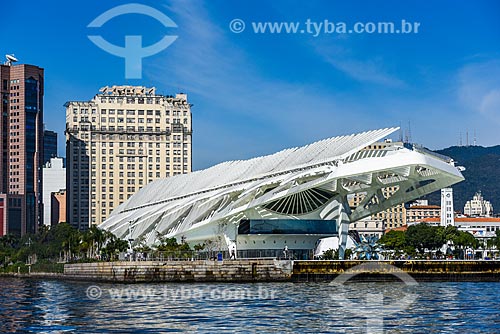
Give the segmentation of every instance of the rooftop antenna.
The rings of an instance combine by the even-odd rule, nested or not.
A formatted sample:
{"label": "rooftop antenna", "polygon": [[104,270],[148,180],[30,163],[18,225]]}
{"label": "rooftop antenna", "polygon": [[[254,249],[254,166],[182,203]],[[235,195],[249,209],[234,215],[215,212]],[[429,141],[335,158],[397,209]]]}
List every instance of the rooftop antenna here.
{"label": "rooftop antenna", "polygon": [[399,141],[402,142],[403,142],[403,132],[401,124],[401,123],[400,121],[399,128]]}
{"label": "rooftop antenna", "polygon": [[6,54],[5,56],[7,60],[6,61],[4,64],[4,65],[9,66],[11,66],[13,62],[18,62],[18,59],[13,55],[15,54],[8,55],[10,54]]}
{"label": "rooftop antenna", "polygon": [[409,119],[408,124],[408,142],[410,143],[412,142],[411,129],[411,123]]}

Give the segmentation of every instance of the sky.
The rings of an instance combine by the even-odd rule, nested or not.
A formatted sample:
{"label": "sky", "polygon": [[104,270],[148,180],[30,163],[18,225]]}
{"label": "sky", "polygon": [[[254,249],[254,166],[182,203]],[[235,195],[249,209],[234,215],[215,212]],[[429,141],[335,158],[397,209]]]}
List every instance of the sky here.
{"label": "sky", "polygon": [[[500,145],[500,2],[494,0],[456,1],[260,1],[188,1],[122,1],[112,0],[67,1],[48,0],[44,1],[13,1],[2,4],[2,31],[0,35],[0,54],[15,54],[21,63],[37,65],[45,69],[45,101],[44,119],[47,129],[58,131],[59,155],[64,156],[65,101],[89,100],[105,85],[141,85],[156,88],[158,93],[171,96],[184,91],[193,105],[193,169],[198,170],[226,160],[245,159],[274,152],[284,148],[303,145],[324,138],[384,127],[401,126],[405,137],[410,132],[412,141],[433,149],[444,148],[466,142],[466,133],[472,144],[475,132],[478,146]],[[125,59],[102,50],[89,39],[88,35],[99,35],[112,44],[124,47],[126,35],[141,35],[143,47],[154,44],[166,36],[178,36],[171,45],[157,53],[142,59],[142,79],[125,78]],[[403,20],[418,24],[418,33],[393,34],[373,33],[345,33],[309,30],[327,22],[351,28],[357,23],[393,22],[398,28]],[[113,7],[132,3],[147,5],[166,15],[177,27],[166,27],[154,17],[136,13],[116,16],[99,27],[87,27],[95,18]],[[267,22],[300,23],[298,33],[257,33],[253,27]]]}

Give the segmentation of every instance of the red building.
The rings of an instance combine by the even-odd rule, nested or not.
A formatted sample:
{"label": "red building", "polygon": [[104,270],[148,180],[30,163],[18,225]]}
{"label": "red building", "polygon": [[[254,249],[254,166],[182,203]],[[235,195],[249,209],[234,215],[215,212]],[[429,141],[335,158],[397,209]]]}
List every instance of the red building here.
{"label": "red building", "polygon": [[44,69],[31,65],[14,65],[9,61],[3,65],[0,65],[0,93],[2,100],[0,107],[0,154],[1,158],[0,167],[0,199],[4,199],[0,203],[0,234],[4,235],[8,233],[20,235],[36,232],[42,216],[42,190],[42,175],[41,171],[43,155],[43,106],[44,84]]}

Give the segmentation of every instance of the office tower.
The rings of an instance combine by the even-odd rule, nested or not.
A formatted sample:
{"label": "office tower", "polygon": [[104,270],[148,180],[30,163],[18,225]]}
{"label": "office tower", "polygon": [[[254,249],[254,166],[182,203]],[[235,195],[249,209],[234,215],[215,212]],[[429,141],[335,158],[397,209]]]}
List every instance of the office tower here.
{"label": "office tower", "polygon": [[191,106],[187,100],[187,95],[182,93],[175,96],[157,95],[155,89],[138,86],[115,86],[101,88],[100,92],[92,100],[83,102],[73,101],[66,103],[67,196],[67,221],[79,229],[87,229],[90,224],[101,224],[117,206],[121,204],[142,187],[153,180],[191,172]]}
{"label": "office tower", "polygon": [[44,165],[51,161],[49,160],[58,156],[57,153],[57,133],[53,131],[47,130],[45,130],[44,132],[43,153],[44,151],[43,165]]}
{"label": "office tower", "polygon": [[0,151],[1,160],[0,167],[0,235],[9,233],[20,235],[36,232],[41,219],[42,179],[41,170],[43,155],[43,105],[44,83],[44,69],[31,65],[16,65],[9,59],[4,65],[0,65],[0,92],[2,99],[0,106],[0,136],[1,140]]}

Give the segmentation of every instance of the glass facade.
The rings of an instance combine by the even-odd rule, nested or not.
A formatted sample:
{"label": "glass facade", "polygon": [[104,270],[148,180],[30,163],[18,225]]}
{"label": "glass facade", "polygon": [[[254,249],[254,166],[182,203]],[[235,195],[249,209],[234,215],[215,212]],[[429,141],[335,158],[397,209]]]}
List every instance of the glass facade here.
{"label": "glass facade", "polygon": [[44,133],[43,151],[44,159],[43,163],[44,165],[49,162],[51,158],[53,158],[57,157],[57,133],[53,131],[45,130]]}
{"label": "glass facade", "polygon": [[283,219],[267,220],[269,219],[254,219],[250,220],[244,219],[246,220],[241,220],[238,229],[238,234],[315,234],[337,234],[337,225],[335,220],[305,220]]}

